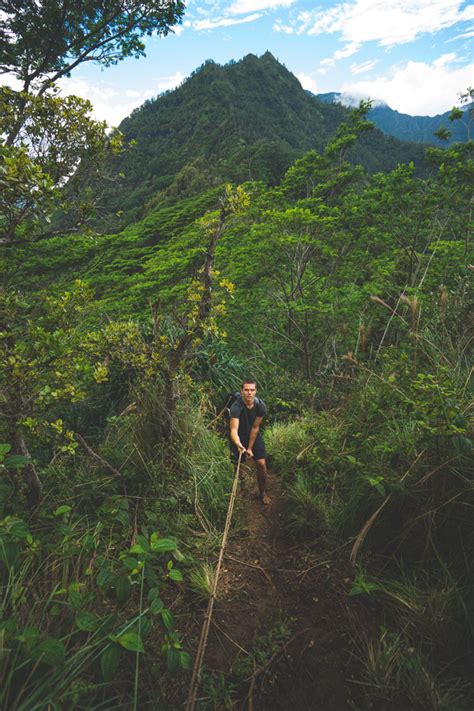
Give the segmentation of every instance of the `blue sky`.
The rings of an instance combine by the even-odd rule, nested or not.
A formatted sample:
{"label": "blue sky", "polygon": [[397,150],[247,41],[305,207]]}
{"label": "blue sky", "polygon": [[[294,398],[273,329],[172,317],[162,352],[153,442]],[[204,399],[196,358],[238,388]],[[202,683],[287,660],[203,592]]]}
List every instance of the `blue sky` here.
{"label": "blue sky", "polygon": [[155,37],[147,39],[147,57],[122,61],[117,66],[103,70],[94,64],[80,66],[63,84],[64,90],[91,99],[96,116],[115,126],[138,105],[167,89],[174,88],[207,59],[222,63],[240,59],[249,53],[260,55],[268,50],[298,77],[303,87],[316,93],[338,91],[357,96],[383,100],[399,111],[415,115],[432,115],[446,111],[457,102],[458,93],[474,83],[473,45],[474,31],[474,4],[458,0],[360,0],[310,2],[306,0],[189,0],[181,26],[165,38]]}

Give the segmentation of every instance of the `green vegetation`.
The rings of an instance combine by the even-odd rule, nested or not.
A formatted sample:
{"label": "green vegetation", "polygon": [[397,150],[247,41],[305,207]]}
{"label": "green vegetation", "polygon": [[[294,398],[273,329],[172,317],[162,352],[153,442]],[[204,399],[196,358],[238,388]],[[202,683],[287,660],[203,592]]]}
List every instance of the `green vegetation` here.
{"label": "green vegetation", "polygon": [[[330,126],[322,114],[309,114],[293,78],[269,54],[223,68],[209,62],[186,84],[136,113],[122,127],[127,137],[158,125],[152,115],[180,103],[208,90],[217,105],[240,86],[256,88],[251,73],[269,73],[293,93],[300,115],[291,144],[286,136],[284,92],[258,90],[280,118],[282,126],[247,122],[256,132],[241,146],[230,129],[210,162],[211,114],[203,116],[191,143],[169,141],[165,167],[157,151],[156,173],[139,176],[141,142],[128,153],[129,221],[139,211],[142,217],[116,234],[95,234],[90,227],[96,195],[91,174],[112,169],[103,155],[121,151],[121,136],[108,137],[103,126],[91,121],[85,101],[57,98],[53,88],[2,92],[1,216],[4,277],[1,290],[0,559],[1,707],[9,710],[166,707],[167,688],[187,685],[190,658],[180,622],[210,594],[212,558],[226,511],[232,470],[215,418],[222,391],[234,389],[245,369],[256,373],[273,416],[266,443],[288,493],[283,522],[291,543],[302,545],[318,537],[328,550],[345,549],[355,569],[347,603],[367,610],[372,624],[353,632],[354,674],[359,708],[470,709],[474,620],[472,381],[472,291],[468,290],[474,256],[469,232],[474,171],[473,142],[428,151],[422,175],[413,162],[380,166],[365,104],[353,113],[331,108],[341,119]],[[284,621],[259,640],[240,672],[243,679],[284,645],[291,627]],[[224,677],[205,673],[202,688],[208,707],[232,708],[239,690]],[[302,144],[306,122],[320,133],[320,145]],[[54,232],[53,207],[72,231]],[[136,35],[121,47],[124,55],[140,51]],[[362,141],[369,171],[353,160]],[[57,55],[53,69],[65,71],[66,54]],[[20,45],[9,54],[22,68]],[[223,179],[248,180],[239,186],[223,185]],[[48,141],[35,143],[47,126]],[[287,139],[285,159],[279,149]]]}
{"label": "green vegetation", "polygon": [[[225,181],[239,182],[260,180],[274,186],[294,161],[310,149],[321,151],[341,123],[348,118],[349,112],[342,106],[324,104],[305,92],[296,78],[268,52],[258,58],[251,54],[238,62],[231,62],[223,67],[209,60],[175,90],[148,101],[120,124],[120,129],[130,149],[110,162],[111,175],[115,177],[109,188],[105,188],[102,208],[109,215],[100,223],[103,228],[115,230],[146,215],[148,201],[156,201],[156,195],[196,194]],[[355,148],[350,159],[372,171],[393,169],[399,162],[416,161],[419,170],[425,171],[422,145],[403,143],[375,129],[368,140],[365,136]],[[102,186],[98,183],[95,189],[102,191]]]}

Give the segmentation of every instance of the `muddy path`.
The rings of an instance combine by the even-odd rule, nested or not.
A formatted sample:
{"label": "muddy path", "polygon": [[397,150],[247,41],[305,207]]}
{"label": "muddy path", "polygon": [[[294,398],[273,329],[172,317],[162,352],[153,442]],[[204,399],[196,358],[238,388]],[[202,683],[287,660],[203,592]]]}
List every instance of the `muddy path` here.
{"label": "muddy path", "polygon": [[[351,572],[327,557],[315,541],[309,546],[296,544],[285,532],[283,524],[285,493],[277,476],[269,474],[268,491],[272,501],[269,506],[262,505],[256,494],[256,483],[253,470],[247,468],[242,473],[239,494],[238,524],[233,527],[226,550],[225,563],[221,572],[216,603],[204,661],[204,678],[197,708],[230,708],[254,711],[293,709],[297,711],[343,711],[350,708],[351,690],[347,639],[353,613],[347,595]],[[230,696],[225,700],[206,700],[206,679],[223,679]]]}

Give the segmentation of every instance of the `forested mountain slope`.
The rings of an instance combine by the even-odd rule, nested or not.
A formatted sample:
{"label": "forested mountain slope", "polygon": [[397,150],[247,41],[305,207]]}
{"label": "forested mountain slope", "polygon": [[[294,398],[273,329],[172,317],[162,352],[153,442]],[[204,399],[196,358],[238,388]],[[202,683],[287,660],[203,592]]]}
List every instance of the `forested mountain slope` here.
{"label": "forested mountain slope", "polygon": [[[455,142],[465,142],[470,138],[469,126],[469,113],[473,108],[472,104],[464,108],[464,119],[454,122],[450,120],[451,111],[446,111],[445,113],[433,116],[412,116],[398,111],[381,102],[376,102],[369,112],[368,117],[380,130],[403,141],[408,141],[438,145],[445,143],[434,134],[441,127],[448,129],[451,134],[446,143],[451,144]],[[329,92],[324,94],[314,95],[316,99],[330,104],[339,103],[342,95],[338,92]]]}
{"label": "forested mountain slope", "polygon": [[[146,103],[120,124],[126,142],[134,142],[132,148],[114,161],[113,171],[124,176],[105,193],[104,206],[108,213],[124,212],[126,221],[139,214],[146,202],[158,191],[178,180],[181,188],[193,186],[196,192],[222,181],[262,180],[268,184],[275,184],[294,160],[310,148],[321,150],[341,122],[347,119],[348,110],[341,106],[317,101],[305,92],[296,78],[268,52],[261,56],[247,55],[243,60],[221,66],[209,60],[178,88]],[[392,169],[400,162],[415,160],[420,168],[423,164],[423,147],[412,144],[403,143],[376,130],[362,138],[350,159],[371,171]]]}

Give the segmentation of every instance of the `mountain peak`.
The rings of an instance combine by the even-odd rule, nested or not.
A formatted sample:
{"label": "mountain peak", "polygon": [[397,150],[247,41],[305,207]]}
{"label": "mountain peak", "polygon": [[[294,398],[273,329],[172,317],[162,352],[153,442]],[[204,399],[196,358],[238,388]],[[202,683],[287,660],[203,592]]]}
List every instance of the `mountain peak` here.
{"label": "mountain peak", "polygon": [[[125,175],[119,187],[115,184],[108,201],[114,211],[123,210],[132,217],[155,193],[172,187],[175,183],[191,191],[193,185],[211,185],[227,181],[261,180],[269,184],[276,184],[294,160],[310,149],[322,151],[339,124],[347,117],[347,111],[342,105],[324,106],[304,90],[296,77],[267,50],[263,55],[248,54],[238,62],[232,61],[222,66],[209,59],[176,89],[147,102],[121,123],[120,128],[127,142],[134,142],[132,149],[115,161],[117,170]],[[413,158],[416,151],[413,147],[395,147],[380,135],[369,152],[363,145],[354,148],[353,157],[372,170],[379,170]],[[393,152],[392,164],[386,156]]]}

